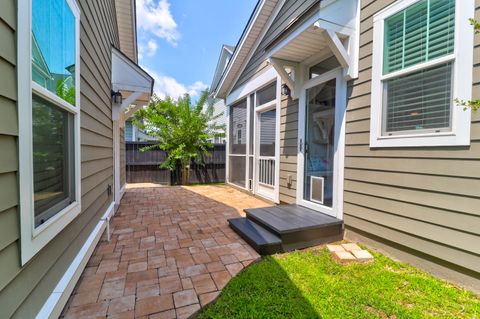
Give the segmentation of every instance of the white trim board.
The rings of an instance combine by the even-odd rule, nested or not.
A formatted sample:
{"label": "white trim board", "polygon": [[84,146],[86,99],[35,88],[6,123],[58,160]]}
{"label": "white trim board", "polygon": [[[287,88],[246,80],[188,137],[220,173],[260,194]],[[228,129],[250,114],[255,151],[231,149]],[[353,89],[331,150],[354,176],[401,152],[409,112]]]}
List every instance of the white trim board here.
{"label": "white trim board", "polygon": [[226,103],[227,107],[233,104],[243,98],[248,97],[248,95],[257,90],[263,86],[275,80],[278,75],[275,69],[271,65],[266,70],[259,74],[257,76],[238,88],[227,96]]}
{"label": "white trim board", "polygon": [[457,98],[461,100],[470,100],[472,96],[472,75],[474,39],[473,27],[469,23],[468,19],[474,16],[475,10],[474,0],[457,0],[455,12],[455,49],[452,55],[446,56],[402,70],[395,72],[390,75],[383,76],[383,68],[384,20],[421,0],[399,0],[373,16],[373,43],[371,95],[370,147],[424,147],[447,146],[470,146],[471,110],[464,110],[452,101],[451,130],[442,132],[417,132],[394,135],[382,135],[383,91],[384,87],[382,81],[392,76],[413,72],[437,64],[448,61],[453,61],[452,98]]}
{"label": "white trim board", "polygon": [[[33,82],[32,77],[31,37],[32,17],[32,0],[18,0],[18,7],[23,9],[17,12],[18,25],[17,32],[17,62],[18,111],[22,116],[18,118],[19,132],[19,160],[20,218],[21,253],[21,265],[24,265],[57,235],[61,231],[81,213],[81,148],[80,129],[81,123],[80,118],[81,114],[80,109],[81,102],[80,97],[80,12],[75,0],[66,1],[75,19],[75,64],[76,68],[75,77],[75,86],[76,96],[75,105],[71,105],[39,85]],[[33,166],[33,155],[32,104],[32,92],[72,114],[74,118],[73,123],[74,127],[73,131],[74,155],[73,161],[74,169],[75,201],[41,225],[35,228],[34,216],[33,185],[34,181]]]}
{"label": "white trim board", "polygon": [[114,202],[111,202],[108,208],[87,239],[84,244],[71,263],[38,313],[36,317],[37,319],[54,318],[58,318],[67,302],[78,280],[102,235],[114,212]]}
{"label": "white trim board", "polygon": [[222,76],[216,89],[215,97],[221,98],[226,97],[231,94],[232,89],[248,63],[260,44],[266,33],[277,16],[286,0],[275,0],[276,2],[275,7],[269,15],[269,17],[261,27],[262,29],[260,33],[255,37],[255,41],[239,66],[233,78],[228,85],[224,88],[227,76],[228,76],[237,60],[239,53],[243,48],[245,43],[251,32],[255,23],[261,14],[267,0],[260,0],[262,1],[259,5],[257,12],[254,12],[249,25],[247,25],[246,29],[234,51],[225,71]]}
{"label": "white trim board", "polygon": [[[347,82],[343,75],[344,69],[338,68],[304,82],[299,99],[299,123],[298,144],[302,146],[302,150],[297,150],[297,181],[296,204],[304,206],[343,220],[343,199],[344,185],[345,139],[346,112],[347,100]],[[336,150],[334,156],[334,169],[333,192],[333,202],[331,208],[312,202],[303,199],[304,187],[304,172],[305,168],[304,161],[306,113],[306,90],[313,87],[334,79],[336,80],[335,128],[335,136]]]}
{"label": "white trim board", "polygon": [[227,96],[229,95],[245,69],[260,45],[265,36],[284,4],[286,0],[280,0],[276,5],[276,7],[270,16],[263,29],[257,38],[252,48],[249,52],[247,56],[244,60],[232,81],[230,86],[227,91]]}

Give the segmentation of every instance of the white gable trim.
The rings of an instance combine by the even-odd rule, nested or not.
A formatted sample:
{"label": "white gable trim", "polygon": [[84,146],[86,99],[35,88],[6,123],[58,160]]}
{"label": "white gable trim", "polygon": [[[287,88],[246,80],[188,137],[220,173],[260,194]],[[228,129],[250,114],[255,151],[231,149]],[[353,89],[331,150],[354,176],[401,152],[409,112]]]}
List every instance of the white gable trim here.
{"label": "white gable trim", "polygon": [[277,78],[278,75],[276,71],[273,67],[269,67],[267,70],[235,90],[231,92],[228,96],[226,100],[226,105],[231,105],[243,98],[247,97],[249,94],[272,81]]}
{"label": "white gable trim", "polygon": [[248,64],[252,57],[255,53],[257,51],[258,47],[275,19],[283,6],[286,0],[280,0],[277,4],[275,9],[263,29],[252,48],[249,52],[246,58],[239,69],[230,86],[227,91],[227,95],[231,93],[231,91],[235,85]]}
{"label": "white gable trim", "polygon": [[[285,1],[286,0],[262,0],[262,2],[257,6],[256,11],[249,24],[234,52],[232,58],[227,67],[216,89],[215,98],[225,98],[230,92],[252,56],[257,49],[260,42],[278,14]],[[231,74],[233,66],[238,65],[238,61],[241,51],[244,51],[246,41],[252,36],[251,33],[254,27],[260,27],[262,30],[259,35],[254,36],[256,40],[249,51],[241,53],[246,53],[233,79],[226,82],[227,77]],[[274,10],[269,16],[268,20],[262,25],[256,25],[260,16],[261,16],[265,9],[267,2],[275,6]]]}

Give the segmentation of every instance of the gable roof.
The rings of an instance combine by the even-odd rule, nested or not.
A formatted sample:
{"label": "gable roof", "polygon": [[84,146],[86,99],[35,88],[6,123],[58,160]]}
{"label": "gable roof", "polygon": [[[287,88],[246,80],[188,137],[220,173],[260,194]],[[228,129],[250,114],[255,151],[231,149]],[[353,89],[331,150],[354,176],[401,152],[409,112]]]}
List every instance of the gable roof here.
{"label": "gable roof", "polygon": [[273,21],[277,13],[281,3],[284,3],[285,0],[259,0],[247,24],[233,53],[233,57],[229,62],[226,69],[218,83],[218,84],[213,90],[215,93],[215,97],[221,98],[225,98],[238,77],[247,63],[264,34]]}
{"label": "gable roof", "polygon": [[217,64],[212,82],[210,88],[210,96],[214,95],[215,91],[215,89],[217,86],[231,58],[236,47],[228,45],[223,45],[219,57]]}

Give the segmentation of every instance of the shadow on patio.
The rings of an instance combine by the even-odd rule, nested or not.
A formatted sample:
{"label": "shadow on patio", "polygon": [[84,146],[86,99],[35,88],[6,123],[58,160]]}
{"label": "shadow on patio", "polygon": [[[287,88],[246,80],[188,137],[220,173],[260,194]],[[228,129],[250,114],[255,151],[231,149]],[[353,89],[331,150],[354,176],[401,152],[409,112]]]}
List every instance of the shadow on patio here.
{"label": "shadow on patio", "polygon": [[186,318],[217,297],[222,289],[230,279],[248,265],[259,258],[258,254],[236,234],[229,228],[227,220],[242,215],[244,208],[268,206],[269,204],[246,194],[223,185],[176,187],[132,187],[128,189],[115,216],[111,220],[111,241],[107,242],[105,233],[97,246],[62,314],[62,318]]}

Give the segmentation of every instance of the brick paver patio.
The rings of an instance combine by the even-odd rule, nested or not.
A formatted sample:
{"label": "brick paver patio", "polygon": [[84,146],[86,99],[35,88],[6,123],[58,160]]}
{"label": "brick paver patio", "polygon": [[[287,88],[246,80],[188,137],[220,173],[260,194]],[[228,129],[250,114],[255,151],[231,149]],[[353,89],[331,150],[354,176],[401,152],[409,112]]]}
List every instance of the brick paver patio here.
{"label": "brick paver patio", "polygon": [[111,222],[111,242],[107,241],[104,234],[81,277],[62,314],[63,318],[186,318],[216,298],[231,278],[252,262],[259,258],[258,254],[241,239],[228,227],[227,219],[241,215],[243,208],[269,206],[265,202],[226,186],[158,187],[141,187],[137,185],[128,189],[115,216]]}

